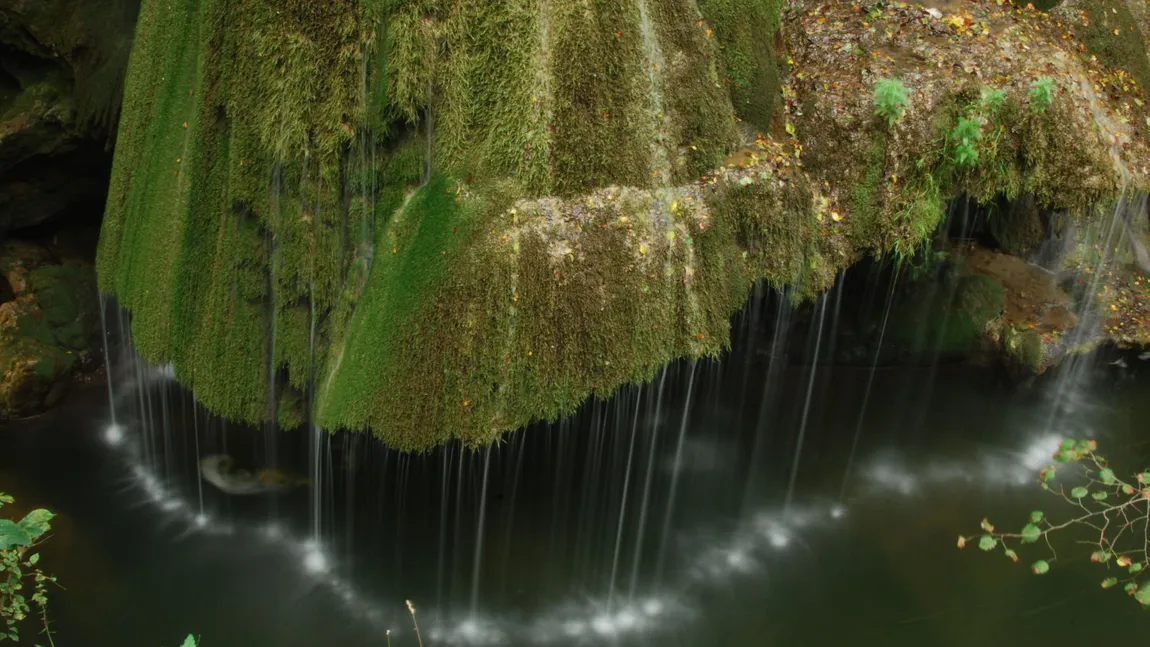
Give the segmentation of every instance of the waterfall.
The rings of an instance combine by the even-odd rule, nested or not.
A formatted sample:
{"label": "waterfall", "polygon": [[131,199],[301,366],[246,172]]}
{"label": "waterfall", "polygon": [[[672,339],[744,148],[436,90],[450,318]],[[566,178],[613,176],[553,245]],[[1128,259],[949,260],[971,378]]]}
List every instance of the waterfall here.
{"label": "waterfall", "polygon": [[482,561],[488,487],[488,482],[490,467],[490,461],[492,445],[488,444],[484,450],[482,480],[477,528],[476,533],[476,542],[473,561],[470,608],[472,617],[476,617],[478,605],[480,576]]}
{"label": "waterfall", "polygon": [[813,388],[818,368],[825,319],[827,298],[823,295],[819,297],[819,311],[813,358],[810,370],[797,440],[784,506],[784,514],[789,513],[793,499],[795,485],[800,463],[813,393]]}
{"label": "waterfall", "polygon": [[671,522],[674,514],[677,491],[682,465],[684,442],[691,409],[693,392],[695,380],[697,361],[690,359],[688,384],[679,431],[672,470],[672,478],[668,494],[661,538],[661,545],[656,572],[656,582],[661,580],[666,557],[666,548],[667,538],[670,534]]}
{"label": "waterfall", "polygon": [[634,416],[632,420],[630,439],[628,444],[626,464],[622,493],[620,499],[621,503],[616,532],[609,584],[610,588],[607,606],[611,608],[614,598],[616,581],[622,544],[624,526],[633,461],[634,448],[638,429],[639,414],[641,410],[642,386],[639,385],[636,395]]}
{"label": "waterfall", "polygon": [[838,499],[841,504],[844,499],[846,491],[850,481],[851,473],[859,441],[862,435],[863,425],[871,397],[875,376],[880,358],[890,313],[898,281],[899,271],[896,267],[892,277],[890,290],[887,297],[877,343],[867,380],[861,405],[853,435],[846,468],[843,477]]}

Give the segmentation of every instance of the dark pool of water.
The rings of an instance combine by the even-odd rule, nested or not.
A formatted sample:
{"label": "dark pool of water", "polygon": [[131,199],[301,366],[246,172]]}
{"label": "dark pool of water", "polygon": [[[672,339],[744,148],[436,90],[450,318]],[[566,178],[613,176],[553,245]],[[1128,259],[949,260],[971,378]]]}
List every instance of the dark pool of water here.
{"label": "dark pool of water", "polygon": [[[199,634],[205,647],[373,646],[416,643],[403,601],[415,603],[425,644],[862,645],[1078,644],[1143,638],[1147,617],[1129,597],[1098,587],[1101,571],[1071,548],[1052,572],[1040,578],[1000,556],[955,549],[957,534],[975,532],[982,515],[1018,526],[1032,507],[1054,508],[1028,476],[1052,433],[1094,436],[1132,471],[1146,454],[1144,423],[1150,416],[1150,362],[1120,377],[1106,368],[1062,391],[1059,409],[1051,409],[1057,374],[1020,391],[989,370],[961,368],[884,369],[872,374],[866,369],[789,367],[773,373],[764,357],[752,356],[717,363],[679,364],[649,387],[625,390],[609,403],[591,403],[569,422],[529,429],[488,452],[448,449],[408,458],[386,451],[362,436],[321,439],[319,489],[309,486],[275,498],[228,497],[196,479],[196,454],[224,451],[251,465],[271,461],[306,475],[316,468],[311,434],[277,432],[274,459],[264,431],[230,427],[204,416],[177,387],[160,382],[141,395],[118,383],[117,412],[128,442],[113,448],[102,438],[111,416],[103,388],[76,391],[62,407],[39,418],[8,424],[0,436],[0,489],[18,496],[20,507],[47,506],[60,514],[42,561],[66,589],[54,592],[51,612],[58,646],[152,647],[178,644],[189,631]],[[125,450],[144,438],[139,404],[151,406],[153,455],[138,459]],[[305,543],[314,535],[322,548],[322,564]]]}

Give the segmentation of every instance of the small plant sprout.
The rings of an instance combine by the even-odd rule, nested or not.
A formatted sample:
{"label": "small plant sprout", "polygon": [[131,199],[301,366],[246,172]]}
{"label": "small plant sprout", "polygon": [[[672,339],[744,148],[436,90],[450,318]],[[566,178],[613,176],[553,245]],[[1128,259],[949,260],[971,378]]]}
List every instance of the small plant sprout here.
{"label": "small plant sprout", "polygon": [[951,139],[954,143],[954,163],[960,168],[970,168],[976,166],[978,159],[978,151],[975,144],[982,138],[981,124],[977,119],[965,118],[960,118],[951,134]]}
{"label": "small plant sprout", "polygon": [[[1006,557],[1017,564],[1021,558],[1014,548],[1043,542],[1049,551],[1049,556],[1030,563],[1030,570],[1037,575],[1047,574],[1059,559],[1050,537],[1055,533],[1073,527],[1088,533],[1091,539],[1075,543],[1089,545],[1090,561],[1107,570],[1099,585],[1103,589],[1120,588],[1144,607],[1150,608],[1150,580],[1146,563],[1150,560],[1150,486],[1150,470],[1138,473],[1127,479],[1119,477],[1104,458],[1096,453],[1096,441],[1067,439],[1062,442],[1053,457],[1053,463],[1041,469],[1038,475],[1039,486],[1063,501],[1072,512],[1066,520],[1053,520],[1040,510],[1031,511],[1018,532],[1002,532],[985,517],[981,522],[981,535],[959,536],[957,545],[961,549],[976,538],[978,548],[985,552],[1001,550]],[[1070,488],[1054,482],[1059,465],[1080,464],[1083,478]]]}
{"label": "small plant sprout", "polygon": [[1053,101],[1053,97],[1055,88],[1054,82],[1049,76],[1041,76],[1034,80],[1031,84],[1028,94],[1030,101],[1030,108],[1033,114],[1044,114]]}
{"label": "small plant sprout", "polygon": [[987,86],[982,88],[979,101],[980,109],[987,114],[991,114],[995,113],[1004,105],[1006,97],[1006,89],[998,89]]}
{"label": "small plant sprout", "polygon": [[905,115],[906,110],[910,103],[907,88],[899,79],[879,79],[875,84],[874,95],[875,114],[887,120],[888,127],[892,127],[900,121]]}

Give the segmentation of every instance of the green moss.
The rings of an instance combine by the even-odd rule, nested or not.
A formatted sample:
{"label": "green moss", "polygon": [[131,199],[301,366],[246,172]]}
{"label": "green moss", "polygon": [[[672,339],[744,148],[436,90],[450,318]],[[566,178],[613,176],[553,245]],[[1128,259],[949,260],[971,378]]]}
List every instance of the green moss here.
{"label": "green moss", "polygon": [[[418,436],[437,426],[435,416],[422,422],[408,417],[388,423],[388,416],[413,407],[437,407],[440,402],[410,391],[393,378],[441,380],[442,370],[427,366],[428,375],[402,375],[403,368],[422,358],[420,352],[427,353],[426,344],[407,345],[423,324],[420,314],[433,290],[445,279],[470,231],[464,211],[456,201],[452,184],[440,174],[431,182],[414,193],[376,241],[376,255],[364,293],[350,321],[346,340],[337,348],[333,348],[332,371],[322,386],[319,410],[322,421],[333,427],[363,428],[369,421],[391,429],[400,428],[387,438],[396,445],[412,447],[424,442],[437,443],[447,439]],[[413,396],[421,402],[403,401]],[[412,426],[403,432],[404,423]]]}
{"label": "green moss", "polygon": [[872,143],[869,149],[865,174],[850,190],[849,198],[852,220],[851,237],[855,245],[864,246],[875,239],[879,225],[880,207],[876,202],[881,184],[884,178],[884,168],[886,160],[887,142],[885,130],[875,130],[872,135]]}
{"label": "green moss", "polygon": [[650,144],[639,136],[647,107],[642,86],[646,79],[639,16],[635,3],[621,3],[614,0],[592,0],[586,4],[568,3],[552,6],[550,24],[552,42],[550,76],[553,89],[553,123],[555,131],[551,148],[553,192],[565,196],[583,193],[610,184],[644,186],[651,185]]}
{"label": "green moss", "polygon": [[47,330],[47,335],[36,335],[45,343],[57,345],[74,350],[86,350],[96,332],[96,313],[94,275],[91,266],[76,262],[69,262],[59,265],[49,265],[32,270],[28,277],[28,290],[35,295],[38,308],[43,314],[43,323]]}
{"label": "green moss", "polygon": [[777,0],[699,0],[699,8],[707,23],[714,28],[714,35],[720,44],[724,70],[724,82],[729,89],[736,114],[762,131],[769,130],[781,97],[778,61],[774,58],[775,35],[779,28],[780,14],[783,3]]}
{"label": "green moss", "polygon": [[730,96],[721,86],[719,51],[716,40],[704,24],[699,24],[701,16],[695,2],[688,0],[666,0],[661,2],[646,2],[645,6],[654,24],[663,64],[661,83],[666,87],[664,115],[655,114],[656,135],[668,151],[670,165],[674,171],[672,179],[678,183],[690,182],[720,165],[725,154],[731,151],[738,140]]}
{"label": "green moss", "polygon": [[75,356],[58,347],[42,343],[33,337],[16,335],[11,331],[4,331],[0,336],[0,388],[0,415],[22,415],[33,412],[41,407],[52,386],[71,371],[75,361]]}
{"label": "green moss", "polygon": [[1041,374],[1044,370],[1044,344],[1041,334],[1036,331],[1020,331],[1014,328],[1009,328],[1004,336],[1005,347],[1010,358],[1019,365],[1033,374]]}
{"label": "green moss", "polygon": [[917,358],[936,357],[949,360],[968,357],[985,341],[987,326],[1000,315],[1004,305],[1005,294],[1002,285],[988,277],[976,275],[963,277],[955,283],[948,280],[944,274],[936,278],[936,282],[922,282],[915,284],[911,290],[901,295],[895,305],[886,340],[891,352],[904,353]]}

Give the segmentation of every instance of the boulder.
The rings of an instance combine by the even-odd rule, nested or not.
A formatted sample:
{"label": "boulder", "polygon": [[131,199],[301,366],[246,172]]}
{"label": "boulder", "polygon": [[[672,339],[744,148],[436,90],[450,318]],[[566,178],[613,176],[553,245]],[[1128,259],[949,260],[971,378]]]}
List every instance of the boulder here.
{"label": "boulder", "polygon": [[32,227],[68,213],[98,213],[98,209],[83,209],[103,204],[112,160],[108,147],[118,117],[123,75],[133,38],[133,27],[140,0],[98,0],[90,3],[77,0],[7,0],[0,5],[0,233]]}
{"label": "boulder", "polygon": [[0,306],[0,417],[23,416],[37,413],[54,404],[65,391],[77,369],[90,357],[90,347],[98,329],[98,315],[94,272],[90,263],[74,260],[57,260],[46,248],[17,241],[7,241],[0,245],[0,276],[4,285],[0,293],[5,300]]}

